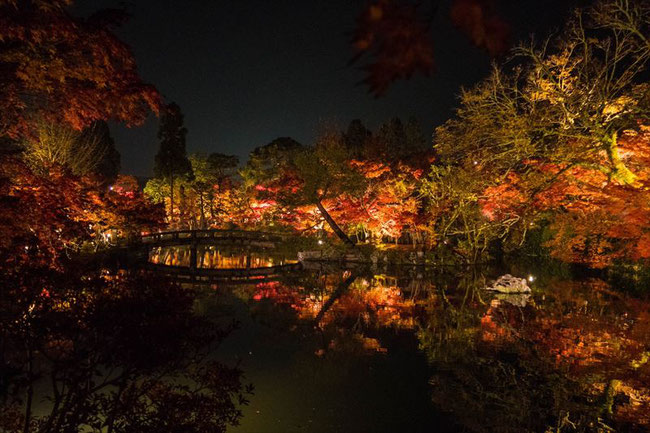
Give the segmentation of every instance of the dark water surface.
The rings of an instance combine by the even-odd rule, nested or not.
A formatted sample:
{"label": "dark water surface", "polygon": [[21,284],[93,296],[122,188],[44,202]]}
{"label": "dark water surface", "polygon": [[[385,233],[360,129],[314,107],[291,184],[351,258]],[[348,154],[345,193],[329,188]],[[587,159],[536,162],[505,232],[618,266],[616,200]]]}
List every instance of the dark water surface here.
{"label": "dark water surface", "polygon": [[431,274],[415,269],[378,272],[317,270],[298,272],[281,280],[233,285],[222,283],[204,290],[196,309],[206,315],[235,318],[241,325],[220,348],[220,358],[227,362],[238,362],[255,389],[240,424],[232,432],[427,432],[466,431],[487,432],[608,431],[647,431],[650,422],[650,313],[648,302],[620,294],[600,279],[561,276],[515,267],[509,271],[532,279],[533,295],[496,295],[481,289],[500,273],[493,270],[455,268]]}
{"label": "dark water surface", "polygon": [[[0,432],[26,431],[21,416],[31,399],[32,432],[210,432],[225,429],[232,433],[293,432],[641,432],[650,430],[650,303],[598,278],[572,275],[566,269],[534,264],[487,268],[455,268],[345,269],[315,264],[305,269],[226,281],[175,284],[146,272],[124,273],[111,288],[96,292],[74,290],[61,300],[47,294],[39,305],[3,324],[3,361],[0,380]],[[283,258],[259,256],[241,260],[231,253],[204,249],[202,267],[269,267],[285,262]],[[531,280],[531,295],[498,295],[483,289],[505,272]],[[158,251],[159,264],[181,264],[188,252],[171,255]],[[254,386],[253,394],[246,392],[245,384]],[[187,271],[192,279],[200,270]]]}

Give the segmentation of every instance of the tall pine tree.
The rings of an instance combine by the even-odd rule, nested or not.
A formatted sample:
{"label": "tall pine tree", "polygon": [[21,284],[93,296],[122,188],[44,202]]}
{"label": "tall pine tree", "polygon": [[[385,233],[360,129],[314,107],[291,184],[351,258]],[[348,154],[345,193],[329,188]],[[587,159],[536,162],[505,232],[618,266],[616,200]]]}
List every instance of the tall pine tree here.
{"label": "tall pine tree", "polygon": [[156,177],[168,181],[170,185],[170,221],[173,221],[174,201],[174,179],[178,177],[192,178],[192,167],[186,153],[186,138],[187,130],[184,126],[184,117],[178,105],[174,103],[170,103],[165,108],[162,117],[158,133],[158,137],[160,141],[160,147],[158,152],[155,157],[154,172]]}
{"label": "tall pine tree", "polygon": [[345,143],[349,153],[354,158],[359,158],[363,155],[365,147],[369,138],[371,137],[371,133],[364,125],[360,119],[355,119],[350,122],[344,135]]}

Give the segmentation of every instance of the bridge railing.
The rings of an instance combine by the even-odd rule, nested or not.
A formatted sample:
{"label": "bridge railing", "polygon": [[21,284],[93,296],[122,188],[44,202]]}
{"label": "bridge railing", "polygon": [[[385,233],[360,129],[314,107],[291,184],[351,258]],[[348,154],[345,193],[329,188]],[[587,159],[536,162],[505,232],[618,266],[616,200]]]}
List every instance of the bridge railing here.
{"label": "bridge railing", "polygon": [[293,237],[287,234],[266,232],[262,232],[239,230],[229,230],[207,229],[205,230],[185,230],[166,232],[159,232],[146,234],[141,236],[141,242],[145,244],[154,244],[160,242],[197,240],[216,239],[232,239],[258,241],[282,241]]}

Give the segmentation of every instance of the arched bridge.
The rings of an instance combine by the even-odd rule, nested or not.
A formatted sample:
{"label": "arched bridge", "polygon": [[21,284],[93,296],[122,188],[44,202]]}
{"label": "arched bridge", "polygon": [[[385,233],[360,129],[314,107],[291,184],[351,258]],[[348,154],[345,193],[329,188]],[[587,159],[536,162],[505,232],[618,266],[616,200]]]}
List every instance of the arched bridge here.
{"label": "arched bridge", "polygon": [[172,246],[189,246],[189,267],[179,266],[151,265],[170,273],[180,275],[189,272],[194,278],[199,273],[208,279],[224,277],[230,277],[240,274],[253,277],[257,276],[273,274],[281,271],[292,270],[300,266],[298,263],[260,268],[251,268],[251,254],[246,255],[246,268],[234,269],[206,269],[198,266],[197,251],[200,245],[224,245],[240,247],[244,250],[272,248],[281,242],[286,242],[296,237],[287,234],[252,231],[208,229],[210,230],[186,230],[152,233],[141,236],[140,242],[146,249],[147,257],[152,248]]}
{"label": "arched bridge", "polygon": [[140,240],[143,244],[151,247],[164,246],[189,245],[194,245],[202,243],[210,244],[219,243],[228,243],[232,245],[252,245],[266,247],[273,247],[277,243],[286,241],[291,239],[295,236],[285,234],[277,233],[255,231],[235,230],[206,229],[204,230],[186,230],[162,232],[153,233],[142,235]]}

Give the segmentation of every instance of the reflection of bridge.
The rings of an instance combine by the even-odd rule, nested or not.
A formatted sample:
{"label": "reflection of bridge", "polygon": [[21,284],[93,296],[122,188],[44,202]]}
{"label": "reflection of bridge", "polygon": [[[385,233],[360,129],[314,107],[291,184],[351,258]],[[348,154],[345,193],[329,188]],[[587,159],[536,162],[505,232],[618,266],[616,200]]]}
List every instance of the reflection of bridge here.
{"label": "reflection of bridge", "polygon": [[300,263],[256,268],[251,268],[250,253],[246,257],[246,268],[217,269],[203,268],[197,266],[197,251],[199,245],[224,245],[247,248],[274,248],[278,243],[292,239],[294,236],[277,233],[237,230],[224,230],[211,229],[207,230],[187,230],[146,234],[141,236],[140,241],[146,247],[147,256],[153,247],[189,246],[190,254],[189,266],[169,266],[157,264],[150,264],[150,266],[161,272],[174,276],[179,279],[201,280],[205,281],[236,278],[258,278],[273,275],[287,271],[295,270],[300,268]]}
{"label": "reflection of bridge", "polygon": [[179,266],[171,266],[149,263],[146,267],[161,274],[166,275],[179,282],[198,283],[208,284],[216,282],[229,281],[237,282],[241,283],[248,282],[275,280],[286,274],[301,270],[303,265],[299,263],[273,266],[267,267],[243,269],[241,268],[223,269],[205,268],[191,268]]}

